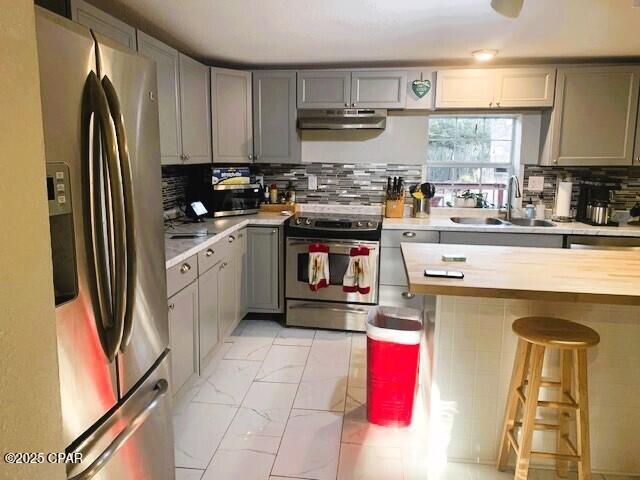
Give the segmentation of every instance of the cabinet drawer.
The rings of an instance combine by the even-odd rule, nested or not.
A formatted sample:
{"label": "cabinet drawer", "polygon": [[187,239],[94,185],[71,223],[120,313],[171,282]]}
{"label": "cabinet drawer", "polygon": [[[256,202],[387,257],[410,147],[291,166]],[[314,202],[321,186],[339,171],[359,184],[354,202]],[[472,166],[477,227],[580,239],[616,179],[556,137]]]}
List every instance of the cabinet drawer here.
{"label": "cabinet drawer", "polygon": [[198,274],[196,254],[194,255],[179,264],[174,266],[167,270],[167,291],[168,297],[170,297],[185,287],[196,279]]}
{"label": "cabinet drawer", "polygon": [[198,252],[197,256],[198,258],[198,271],[199,275],[207,271],[222,259],[229,249],[227,240],[223,239]]}
{"label": "cabinet drawer", "polygon": [[400,247],[401,242],[438,243],[440,237],[438,231],[423,231],[407,229],[405,230],[382,230],[381,246],[386,247]]}
{"label": "cabinet drawer", "polygon": [[381,285],[379,291],[379,306],[388,306],[404,308],[412,308],[420,311],[424,310],[424,295],[411,294],[406,287],[393,286],[385,285]]}
{"label": "cabinet drawer", "polygon": [[402,257],[401,249],[397,247],[381,247],[380,266],[380,284],[385,285],[406,286],[408,283]]}

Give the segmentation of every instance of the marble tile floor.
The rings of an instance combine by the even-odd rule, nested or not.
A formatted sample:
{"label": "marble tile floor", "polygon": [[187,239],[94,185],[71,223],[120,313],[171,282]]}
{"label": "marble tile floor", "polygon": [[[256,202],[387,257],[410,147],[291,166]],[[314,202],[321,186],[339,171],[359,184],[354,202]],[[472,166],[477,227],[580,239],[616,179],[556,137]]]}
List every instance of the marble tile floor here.
{"label": "marble tile floor", "polygon": [[[243,320],[228,340],[221,346],[203,372],[177,400],[174,406],[176,480],[472,480],[511,480],[514,473],[498,473],[493,466],[445,463],[436,467],[427,464],[426,422],[421,399],[417,399],[412,426],[405,429],[386,428],[369,425],[366,419],[366,337],[362,334],[306,329],[284,328],[275,321],[261,320]],[[552,471],[532,470],[529,476],[532,480],[552,480],[556,478]],[[593,475],[593,480],[640,480],[630,477]]]}

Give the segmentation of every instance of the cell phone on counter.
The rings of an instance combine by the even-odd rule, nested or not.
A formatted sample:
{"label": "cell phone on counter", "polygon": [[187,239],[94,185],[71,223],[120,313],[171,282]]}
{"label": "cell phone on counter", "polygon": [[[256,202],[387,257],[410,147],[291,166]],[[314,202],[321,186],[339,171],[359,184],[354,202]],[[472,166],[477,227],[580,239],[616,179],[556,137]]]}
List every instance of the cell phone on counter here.
{"label": "cell phone on counter", "polygon": [[464,279],[464,273],[460,271],[456,271],[436,270],[425,269],[424,274],[425,277],[451,278],[458,279]]}

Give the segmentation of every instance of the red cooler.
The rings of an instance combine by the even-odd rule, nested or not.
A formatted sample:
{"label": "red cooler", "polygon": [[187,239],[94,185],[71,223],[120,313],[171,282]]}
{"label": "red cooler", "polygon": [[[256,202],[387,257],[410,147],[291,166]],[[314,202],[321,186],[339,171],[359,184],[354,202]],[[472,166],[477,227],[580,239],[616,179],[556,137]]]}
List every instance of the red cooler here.
{"label": "red cooler", "polygon": [[367,343],[367,412],[369,423],[385,426],[407,426],[411,423],[419,361],[420,341],[423,328],[420,310],[379,306],[370,309],[366,323]]}

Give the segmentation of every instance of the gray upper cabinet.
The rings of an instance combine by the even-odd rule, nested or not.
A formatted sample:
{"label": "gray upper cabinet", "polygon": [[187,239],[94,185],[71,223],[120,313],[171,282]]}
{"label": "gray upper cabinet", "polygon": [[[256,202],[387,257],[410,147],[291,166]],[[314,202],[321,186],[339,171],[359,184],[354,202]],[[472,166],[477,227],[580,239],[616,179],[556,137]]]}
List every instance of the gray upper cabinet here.
{"label": "gray upper cabinet", "polygon": [[161,161],[162,165],[171,164],[182,164],[182,138],[180,112],[179,68],[180,63],[178,51],[153,38],[138,30],[137,37],[138,51],[147,57],[156,62],[158,90],[158,104],[159,114]]}
{"label": "gray upper cabinet", "polygon": [[554,98],[556,69],[551,67],[534,68],[476,69],[459,69],[441,70],[437,71],[436,108],[442,109],[479,108],[483,109],[492,108],[516,108],[549,107],[553,106]]}
{"label": "gray upper cabinet", "polygon": [[495,70],[495,79],[494,104],[498,108],[552,107],[554,100],[556,68],[508,68]]}
{"label": "gray upper cabinet", "polygon": [[211,92],[213,163],[250,163],[253,159],[253,146],[251,72],[217,68],[211,68]]}
{"label": "gray upper cabinet", "polygon": [[351,72],[347,71],[299,71],[297,79],[297,104],[298,108],[344,108],[350,106],[351,100],[350,96],[351,84]]}
{"label": "gray upper cabinet", "polygon": [[120,43],[133,50],[136,50],[136,32],[135,28],[123,22],[82,0],[70,0],[71,15],[71,19],[115,41]]}
{"label": "gray upper cabinet", "polygon": [[550,135],[547,139],[547,154],[543,152],[542,163],[553,165],[632,165],[638,108],[638,99],[640,75],[640,66],[588,66],[562,68],[558,69],[555,107],[550,119],[549,129]]}
{"label": "gray upper cabinet", "polygon": [[277,163],[299,163],[301,159],[301,143],[299,135],[296,129],[297,111],[296,104],[296,71],[253,71],[253,118],[254,140],[254,162]]}
{"label": "gray upper cabinet", "polygon": [[362,108],[404,108],[406,103],[406,95],[407,71],[384,71],[354,71],[351,75],[351,107]]}
{"label": "gray upper cabinet", "polygon": [[211,124],[209,92],[209,68],[182,54],[179,54],[180,68],[180,93],[182,144],[184,158],[182,163],[194,164],[211,162]]}
{"label": "gray upper cabinet", "polygon": [[279,229],[272,227],[248,227],[248,241],[247,250],[248,270],[247,274],[248,286],[248,302],[250,311],[261,312],[279,311],[279,272],[280,250]]}
{"label": "gray upper cabinet", "polygon": [[407,71],[376,70],[366,71],[340,71],[316,70],[306,71],[298,71],[297,107],[310,109],[317,108],[404,108],[406,100],[406,91]]}

